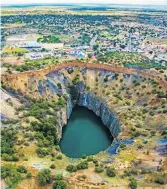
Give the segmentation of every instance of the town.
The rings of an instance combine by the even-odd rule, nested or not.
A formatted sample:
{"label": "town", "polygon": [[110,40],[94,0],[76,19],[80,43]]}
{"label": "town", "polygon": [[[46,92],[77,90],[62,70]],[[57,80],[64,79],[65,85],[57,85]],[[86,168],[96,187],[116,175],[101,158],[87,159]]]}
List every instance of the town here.
{"label": "town", "polygon": [[[50,14],[48,8],[44,14],[43,8],[37,8],[38,14],[34,14],[35,10],[17,9],[15,8],[11,16],[10,12],[7,8],[2,11],[2,49],[1,53],[2,57],[2,67],[9,72],[33,69],[31,64],[28,68],[26,62],[37,60],[43,60],[44,65],[61,62],[68,60],[89,60],[90,62],[94,62],[98,61],[100,57],[107,54],[117,52],[135,54],[140,55],[149,59],[152,63],[158,67],[163,67],[167,66],[167,24],[166,11],[162,15],[161,12],[151,14],[151,10],[142,15],[140,11],[135,10],[135,14],[128,10],[123,13],[118,9],[114,16],[106,11],[103,15],[98,14],[98,9],[93,10],[89,15],[86,11],[81,14],[78,9],[66,8],[53,8]],[[53,57],[55,61],[48,61]],[[13,67],[9,69],[11,62]]]}

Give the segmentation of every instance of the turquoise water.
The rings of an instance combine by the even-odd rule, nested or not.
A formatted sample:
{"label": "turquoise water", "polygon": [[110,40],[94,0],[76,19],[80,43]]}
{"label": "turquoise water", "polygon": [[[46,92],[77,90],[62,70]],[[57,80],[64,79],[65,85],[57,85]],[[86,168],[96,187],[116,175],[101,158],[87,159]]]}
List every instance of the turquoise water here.
{"label": "turquoise water", "polygon": [[62,138],[60,142],[60,146],[62,153],[66,154],[66,156],[74,158],[79,158],[83,156],[84,155],[92,155],[104,150],[106,150],[111,144],[113,139],[111,136],[109,131],[98,116],[97,116],[90,110],[84,107],[76,106],[73,110],[69,120],[68,121],[67,125],[63,128],[63,133]]}

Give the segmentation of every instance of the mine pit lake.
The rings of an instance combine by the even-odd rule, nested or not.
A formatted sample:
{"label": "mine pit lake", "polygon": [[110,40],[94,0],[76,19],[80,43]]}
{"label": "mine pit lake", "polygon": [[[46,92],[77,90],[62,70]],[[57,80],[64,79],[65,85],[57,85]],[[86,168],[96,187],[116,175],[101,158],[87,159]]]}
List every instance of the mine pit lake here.
{"label": "mine pit lake", "polygon": [[67,156],[73,158],[79,158],[83,156],[84,155],[93,155],[98,153],[98,152],[106,150],[111,144],[113,140],[109,130],[107,128],[102,122],[100,118],[92,111],[84,107],[78,106],[76,106],[73,110],[71,115],[68,121],[66,126],[64,126],[63,131],[62,138],[60,142],[60,146],[62,153],[63,153]]}

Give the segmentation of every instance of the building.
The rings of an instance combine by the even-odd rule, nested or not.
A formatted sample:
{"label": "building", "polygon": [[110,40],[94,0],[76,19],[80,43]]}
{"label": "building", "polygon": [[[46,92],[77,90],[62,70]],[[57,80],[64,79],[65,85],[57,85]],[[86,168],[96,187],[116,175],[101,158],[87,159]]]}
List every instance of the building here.
{"label": "building", "polygon": [[73,50],[75,51],[71,51],[70,55],[79,59],[86,58],[87,56],[87,54],[85,52],[81,51],[77,51]]}
{"label": "building", "polygon": [[42,47],[41,43],[39,43],[35,41],[27,41],[25,42],[14,43],[16,44],[13,46],[17,47],[22,48],[41,48]]}
{"label": "building", "polygon": [[26,53],[25,58],[25,59],[36,60],[42,59],[46,57],[54,56],[52,52],[44,52],[42,53]]}
{"label": "building", "polygon": [[25,43],[29,41],[36,41],[37,37],[37,35],[35,34],[28,34],[26,35],[16,35],[10,36],[6,38],[6,45],[12,46],[20,43]]}
{"label": "building", "polygon": [[48,49],[51,50],[60,50],[64,48],[64,44],[62,43],[42,43],[42,48]]}

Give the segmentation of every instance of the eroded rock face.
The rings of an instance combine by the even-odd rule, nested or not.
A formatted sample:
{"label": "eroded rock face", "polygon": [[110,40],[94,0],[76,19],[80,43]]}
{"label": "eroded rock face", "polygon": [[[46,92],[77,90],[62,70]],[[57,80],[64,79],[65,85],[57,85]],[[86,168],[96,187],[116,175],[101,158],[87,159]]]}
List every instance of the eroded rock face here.
{"label": "eroded rock face", "polygon": [[99,99],[91,93],[89,92],[82,92],[84,93],[80,93],[80,95],[79,99],[77,103],[78,105],[83,106],[93,111],[96,115],[100,117],[105,126],[110,130],[111,135],[115,138],[117,138],[120,132],[121,132],[121,128],[120,124],[118,120],[118,118],[115,113],[112,112],[103,101]]}
{"label": "eroded rock face", "polygon": [[[65,94],[69,97],[65,100],[67,101],[66,107],[60,108],[56,113],[57,121],[57,125],[56,125],[58,133],[58,138],[61,139],[62,135],[62,129],[64,125],[66,125],[69,118],[75,105],[83,106],[93,111],[96,115],[100,117],[105,126],[110,130],[111,135],[116,139],[121,131],[121,126],[117,117],[116,113],[110,108],[107,105],[104,101],[93,94],[93,93],[86,89],[86,83],[82,78],[77,85],[73,85],[72,80],[73,78],[69,76],[67,77],[63,72],[68,71],[65,69],[60,72],[55,71],[48,73],[45,77],[36,79],[35,82],[30,79],[28,85],[29,87],[31,84],[31,88],[28,88],[26,92],[26,96],[24,94],[24,104],[26,104],[26,98],[35,94],[32,91],[33,88],[36,89],[36,96],[40,97],[47,99],[53,98],[53,99]],[[98,72],[97,70],[88,70],[83,68],[81,71],[81,77],[87,76],[91,81],[94,80]],[[99,71],[99,79],[103,81],[104,77],[107,75],[112,78],[114,74],[107,71]],[[20,92],[19,94],[14,94],[20,101],[22,96]],[[61,83],[61,88],[56,84]],[[70,89],[72,85],[73,95]]]}
{"label": "eroded rock face", "polygon": [[[38,90],[41,96],[46,94],[46,88],[51,94],[55,95],[53,94],[61,95],[65,93],[68,94],[67,104],[66,107],[60,109],[57,113],[58,125],[57,123],[58,138],[61,139],[62,135],[62,130],[63,126],[67,124],[67,120],[68,120],[72,112],[73,107],[76,105],[83,106],[91,110],[98,116],[99,116],[104,124],[109,130],[111,134],[116,139],[121,131],[121,126],[117,117],[116,113],[108,107],[102,99],[100,99],[91,92],[86,89],[85,84],[82,80],[76,85],[74,86],[72,83],[70,78],[66,77],[64,73],[58,72],[52,72],[48,74],[47,75],[47,79],[39,82],[38,86]],[[82,74],[84,75],[88,74],[89,70],[87,70],[83,69],[84,70],[81,70]],[[61,91],[56,85],[58,82],[62,84]],[[108,74],[108,72],[100,72],[104,75]],[[97,71],[90,70],[92,71],[90,72],[96,74]]]}

